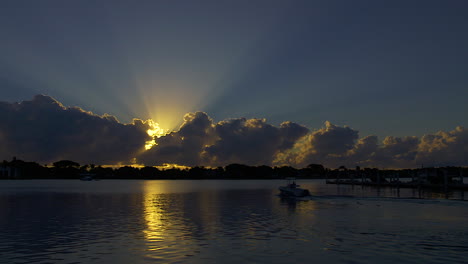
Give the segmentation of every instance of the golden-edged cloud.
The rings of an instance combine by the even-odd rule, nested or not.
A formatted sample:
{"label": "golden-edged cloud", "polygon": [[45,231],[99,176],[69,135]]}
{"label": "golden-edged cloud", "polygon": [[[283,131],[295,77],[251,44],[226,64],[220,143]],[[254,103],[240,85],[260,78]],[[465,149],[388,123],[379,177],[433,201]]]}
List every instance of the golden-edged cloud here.
{"label": "golden-edged cloud", "polygon": [[376,136],[359,137],[359,132],[347,126],[338,126],[327,121],[322,128],[312,131],[301,125],[288,121],[276,126],[270,124],[264,119],[234,118],[216,122],[203,112],[191,112],[184,115],[181,126],[171,131],[162,129],[156,121],[135,119],[129,124],[120,123],[116,117],[109,115],[97,115],[77,107],[66,107],[52,97],[37,94],[32,100],[18,103],[0,102],[0,158],[9,159],[14,156],[24,159],[45,163],[66,159],[74,160],[81,163],[112,164],[136,162],[140,164],[151,165],[176,164],[188,166],[223,166],[234,163],[241,163],[249,165],[288,165],[298,167],[304,167],[311,163],[320,164],[333,168],[343,165],[348,167],[357,166],[365,167],[404,168],[421,166],[468,165],[468,130],[459,126],[450,132],[439,132],[418,137],[413,136],[401,137],[387,136],[381,143]]}

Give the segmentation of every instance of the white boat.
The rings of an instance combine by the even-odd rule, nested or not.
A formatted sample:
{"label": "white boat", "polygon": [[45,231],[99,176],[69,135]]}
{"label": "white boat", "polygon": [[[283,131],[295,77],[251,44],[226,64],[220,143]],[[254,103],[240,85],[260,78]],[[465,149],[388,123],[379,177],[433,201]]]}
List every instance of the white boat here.
{"label": "white boat", "polygon": [[301,186],[297,184],[296,185],[295,178],[287,178],[287,185],[285,186],[280,186],[279,189],[281,193],[280,194],[281,196],[290,197],[301,197],[310,196],[310,192],[306,189],[298,188]]}
{"label": "white boat", "polygon": [[79,179],[82,181],[92,181],[97,179],[95,177],[96,175],[92,173],[82,173],[80,174],[79,174],[81,178]]}

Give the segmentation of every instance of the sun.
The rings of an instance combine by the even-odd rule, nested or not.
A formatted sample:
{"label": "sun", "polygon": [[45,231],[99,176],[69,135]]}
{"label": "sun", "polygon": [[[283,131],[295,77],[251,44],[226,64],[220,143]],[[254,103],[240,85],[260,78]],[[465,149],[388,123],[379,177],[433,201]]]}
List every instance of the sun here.
{"label": "sun", "polygon": [[165,131],[163,128],[161,128],[159,124],[155,122],[151,119],[150,119],[146,122],[150,128],[146,131],[148,135],[152,137],[152,140],[148,141],[145,142],[145,149],[148,150],[150,149],[157,144],[155,139],[158,138],[159,138],[167,134],[168,132],[167,128]]}

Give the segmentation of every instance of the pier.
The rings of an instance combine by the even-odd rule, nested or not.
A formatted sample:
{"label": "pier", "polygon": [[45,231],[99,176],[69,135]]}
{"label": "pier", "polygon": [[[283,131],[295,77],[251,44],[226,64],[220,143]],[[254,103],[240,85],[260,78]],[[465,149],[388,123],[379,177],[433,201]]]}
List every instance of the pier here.
{"label": "pier", "polygon": [[449,167],[435,168],[425,168],[410,170],[389,170],[367,169],[362,170],[358,167],[354,170],[347,169],[342,166],[338,170],[330,171],[327,175],[326,184],[333,184],[354,185],[378,187],[403,188],[432,189],[442,190],[446,191],[451,190],[468,190],[468,184],[464,183],[463,177],[464,175],[464,168]]}

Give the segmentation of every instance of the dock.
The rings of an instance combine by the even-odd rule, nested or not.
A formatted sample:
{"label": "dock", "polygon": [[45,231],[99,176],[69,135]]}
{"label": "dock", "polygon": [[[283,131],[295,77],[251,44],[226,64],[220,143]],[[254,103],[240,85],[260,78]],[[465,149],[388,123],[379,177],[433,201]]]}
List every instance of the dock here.
{"label": "dock", "polygon": [[[334,171],[327,176],[326,183],[329,184],[354,185],[376,187],[425,189],[444,190],[444,191],[455,190],[468,191],[468,184],[465,184],[463,180],[463,170],[459,168],[448,167],[438,168],[424,168],[411,170],[407,170],[403,173],[397,170],[381,171],[376,169],[366,170],[360,170],[358,166],[355,170],[348,170],[342,167],[339,169]],[[402,181],[402,179],[406,179],[406,181]]]}
{"label": "dock", "polygon": [[387,182],[383,183],[367,182],[356,181],[342,180],[327,180],[326,183],[329,184],[353,185],[364,186],[379,187],[386,188],[384,187],[395,188],[411,188],[418,189],[416,188],[426,189],[449,190],[459,190],[468,191],[468,184],[449,184],[445,185],[441,184],[420,183],[404,182]]}

